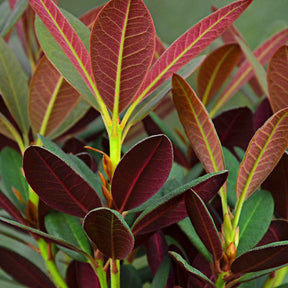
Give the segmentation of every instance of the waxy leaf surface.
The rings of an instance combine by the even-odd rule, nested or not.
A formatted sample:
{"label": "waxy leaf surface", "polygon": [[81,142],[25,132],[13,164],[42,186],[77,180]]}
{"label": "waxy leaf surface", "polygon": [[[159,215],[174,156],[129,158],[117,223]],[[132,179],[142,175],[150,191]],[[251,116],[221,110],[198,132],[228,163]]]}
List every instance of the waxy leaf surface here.
{"label": "waxy leaf surface", "polygon": [[134,246],[134,238],[132,233],[128,225],[123,218],[120,213],[114,210],[107,208],[96,208],[87,214],[84,219],[83,225],[84,229],[89,237],[94,243],[99,250],[106,256],[113,259],[118,259],[120,260],[125,259],[132,250]]}
{"label": "waxy leaf surface", "polygon": [[257,189],[271,172],[282,156],[288,145],[288,140],[287,136],[288,130],[288,108],[286,108],[273,115],[256,133],[250,142],[243,160],[240,166],[237,181],[236,193],[239,198],[243,193],[243,197],[247,198]]}
{"label": "waxy leaf surface", "polygon": [[197,156],[208,173],[224,170],[224,162],[220,143],[213,124],[204,106],[187,82],[182,78],[174,74],[172,80],[173,94],[173,98],[178,114],[180,120],[191,145]]}
{"label": "waxy leaf surface", "polygon": [[16,280],[20,283],[28,287],[35,288],[41,287],[46,288],[55,288],[54,284],[51,281],[39,268],[22,256],[4,247],[0,247],[0,266],[6,273],[10,275]]}
{"label": "waxy leaf surface", "polygon": [[287,82],[288,74],[288,46],[284,45],[276,52],[272,58],[268,67],[267,73],[267,77],[269,93],[269,100],[274,113],[284,108],[288,107],[288,80]]}
{"label": "waxy leaf surface", "polygon": [[[234,95],[242,86],[254,76],[254,71],[252,66],[248,60],[245,60],[241,65],[238,70],[233,77],[233,78],[225,90],[218,99],[213,109],[209,115],[214,116],[218,109]],[[284,29],[270,38],[258,48],[254,52],[254,56],[257,58],[261,65],[265,65],[265,64],[281,46],[285,44],[288,40],[288,29]]]}
{"label": "waxy leaf surface", "polygon": [[68,214],[79,217],[84,217],[91,209],[102,206],[101,202],[95,190],[78,174],[63,161],[55,155],[43,148],[36,146],[31,146],[25,150],[23,161],[23,167],[27,181],[32,188],[47,205],[55,209]]}
{"label": "waxy leaf surface", "polygon": [[150,198],[163,186],[169,175],[172,166],[173,158],[172,145],[169,139],[164,135],[156,135],[148,138],[137,144],[127,152],[116,167],[112,180],[111,189],[114,201],[120,212],[132,209],[142,204]]}
{"label": "waxy leaf surface", "polygon": [[30,122],[33,129],[34,133],[39,133],[44,136],[47,136],[56,130],[75,107],[80,99],[80,94],[69,84],[66,81],[52,65],[46,57],[44,56],[38,65],[35,71],[30,85],[29,106],[29,112]]}
{"label": "waxy leaf surface", "polygon": [[231,271],[236,274],[237,273],[244,273],[255,272],[268,269],[274,268],[288,263],[288,241],[281,241],[279,242],[275,242],[264,246],[258,247],[243,254],[235,259],[231,266]]}
{"label": "waxy leaf surface", "polygon": [[198,96],[201,100],[204,105],[206,106],[214,95],[215,95],[225,82],[230,75],[233,70],[239,62],[240,58],[242,54],[241,50],[238,44],[234,43],[230,44],[227,44],[218,48],[208,55],[200,67],[199,72],[197,78],[197,88]]}
{"label": "waxy leaf surface", "polygon": [[152,92],[156,87],[160,85],[169,78],[183,66],[207,47],[225,31],[241,14],[249,5],[253,1],[249,0],[240,0],[224,7],[204,19],[197,24],[177,39],[161,56],[148,73],[146,78],[137,96],[138,97],[142,98]]}
{"label": "waxy leaf surface", "polygon": [[214,257],[215,260],[219,260],[222,256],[223,253],[222,246],[219,235],[213,220],[208,210],[203,202],[203,201],[193,190],[189,193],[185,193],[185,201],[187,212],[189,216],[190,220],[194,227],[198,235],[204,244],[205,246]]}
{"label": "waxy leaf surface", "polygon": [[121,0],[123,1],[112,0],[102,9],[95,22],[91,33],[90,44],[91,61],[95,79],[100,93],[103,100],[110,111],[121,112],[127,107],[136,93],[142,83],[147,71],[150,66],[154,54],[155,42],[155,33],[152,19],[147,9],[142,0]]}

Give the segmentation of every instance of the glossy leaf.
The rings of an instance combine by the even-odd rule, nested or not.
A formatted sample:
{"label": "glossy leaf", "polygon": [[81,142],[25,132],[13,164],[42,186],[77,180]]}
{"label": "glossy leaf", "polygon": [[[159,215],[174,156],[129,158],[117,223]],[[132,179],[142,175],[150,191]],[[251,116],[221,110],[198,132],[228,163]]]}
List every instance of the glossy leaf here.
{"label": "glossy leaf", "polygon": [[275,168],[273,170],[264,182],[262,188],[267,190],[272,193],[275,203],[275,213],[279,216],[285,219],[288,219],[288,212],[287,208],[288,202],[288,180],[287,176],[288,166],[288,156],[287,152],[285,152]]}
{"label": "glossy leaf", "polygon": [[134,223],[132,228],[133,234],[143,234],[155,231],[173,224],[187,217],[187,212],[185,208],[184,194],[191,193],[191,187],[204,201],[206,203],[213,198],[225,181],[227,177],[227,172],[221,172],[213,175],[208,175],[197,179],[167,194],[159,199],[155,202],[149,203],[148,207],[143,211]]}
{"label": "glossy leaf", "polygon": [[18,132],[9,120],[0,112],[0,133],[12,140],[14,141],[19,139],[21,138]]}
{"label": "glossy leaf", "polygon": [[55,288],[54,284],[51,281],[39,268],[22,256],[14,252],[3,247],[0,247],[0,267],[7,273],[20,283],[29,287],[34,288],[42,287],[45,288]]}
{"label": "glossy leaf", "polygon": [[214,283],[206,276],[201,272],[190,265],[178,254],[174,252],[169,252],[169,253],[172,257],[172,258],[176,263],[180,265],[185,272],[194,277],[195,277],[200,280],[206,284],[208,284],[209,287],[216,287]]}
{"label": "glossy leaf", "polygon": [[90,44],[91,61],[96,83],[102,98],[106,105],[111,111],[122,112],[129,104],[139,88],[149,68],[154,54],[155,42],[155,32],[153,22],[150,14],[142,0],[122,0],[121,2],[113,0],[107,3],[101,11],[95,22],[91,33]]}
{"label": "glossy leaf", "polygon": [[0,35],[3,37],[5,37],[10,31],[14,26],[21,16],[27,7],[28,5],[28,0],[18,0],[16,4],[14,5],[13,9],[10,14],[6,21],[4,26],[1,30]]}
{"label": "glossy leaf", "polygon": [[274,268],[288,263],[288,241],[281,241],[279,242],[275,242],[264,246],[258,247],[254,249],[243,254],[235,259],[231,266],[231,271],[236,274],[241,273],[257,272],[258,271]]}
{"label": "glossy leaf", "polygon": [[79,217],[83,217],[92,209],[96,207],[102,206],[100,199],[92,187],[76,172],[63,161],[55,155],[43,148],[36,146],[31,146],[25,150],[23,161],[23,167],[27,181],[32,188],[47,205],[55,209],[65,213]]}
{"label": "glossy leaf", "polygon": [[0,91],[3,98],[10,112],[13,116],[19,126],[24,133],[28,133],[29,128],[28,113],[28,87],[27,83],[28,79],[26,75],[22,69],[16,57],[2,38],[0,38]]}
{"label": "glossy leaf", "polygon": [[222,248],[222,244],[220,240],[219,235],[213,220],[208,210],[203,202],[199,196],[192,190],[191,193],[185,193],[185,201],[187,212],[189,216],[190,220],[194,227],[198,235],[206,247],[214,257],[215,260],[219,260],[222,256],[223,252]]}
{"label": "glossy leaf", "polygon": [[247,198],[259,187],[276,165],[286,149],[288,145],[288,140],[285,136],[288,131],[288,109],[284,109],[273,115],[260,129],[259,129],[250,142],[249,147],[248,147],[244,158],[240,166],[237,181],[237,191],[236,191],[238,198],[242,195],[242,197]]}
{"label": "glossy leaf", "polygon": [[[212,118],[221,106],[232,97],[243,85],[253,77],[254,73],[252,66],[248,60],[245,60],[241,65],[231,81],[222,94],[221,94],[213,108],[210,114]],[[288,41],[288,29],[285,29],[274,35],[265,42],[258,47],[254,52],[255,57],[257,58],[261,65],[265,65],[266,63],[278,49]]]}
{"label": "glossy leaf", "polygon": [[[37,16],[35,23],[36,33],[41,46],[43,49],[46,55],[56,68],[63,76],[91,105],[98,110],[100,109],[95,96],[86,82],[82,77],[81,72],[79,75],[79,70],[73,64],[54,38],[54,36],[50,34],[50,30],[49,31]],[[78,36],[74,39],[80,39],[82,44],[80,44],[81,50],[83,49],[85,55],[86,55],[84,60],[88,61],[86,65],[89,67],[91,74],[92,72],[90,58],[88,54],[89,44],[90,30],[78,19],[72,15],[67,12],[63,12],[66,19],[68,19],[70,24],[68,24],[67,20],[63,20],[62,16],[60,17],[65,25],[71,25],[73,29]],[[70,28],[67,28],[66,32],[70,31],[71,32]],[[56,27],[53,24],[50,29],[54,28]],[[78,40],[76,40],[75,44],[80,43]],[[64,45],[70,42],[63,42],[63,46]],[[48,17],[48,23],[52,19]],[[93,76],[92,73],[88,78]],[[86,69],[84,65],[82,69]],[[37,0],[36,2],[42,3]],[[50,4],[51,0],[49,0]]]}
{"label": "glossy leaf", "polygon": [[[91,254],[91,248],[89,240],[82,227],[80,220],[76,217],[61,213],[49,213],[45,218],[45,226],[49,234],[53,236],[58,239],[61,239],[70,243],[89,254]],[[60,246],[60,249],[64,249],[62,250],[73,259],[83,262],[87,262],[87,258],[80,254],[71,250]]]}
{"label": "glossy leaf", "polygon": [[[73,87],[69,85],[54,67],[50,63],[48,59],[44,56],[39,63],[33,75],[30,86],[29,103],[29,112],[30,122],[33,129],[34,133],[46,136],[51,135],[63,122],[77,105],[80,100],[81,96]],[[73,125],[73,122],[69,124]]]}
{"label": "glossy leaf", "polygon": [[66,273],[66,282],[69,288],[101,288],[98,278],[95,272],[91,266],[91,265],[87,263],[83,263],[75,261],[72,261],[69,265],[67,270]]}
{"label": "glossy leaf", "polygon": [[159,135],[150,137],[137,144],[126,153],[117,166],[112,179],[111,188],[114,202],[120,211],[130,210],[142,204],[150,198],[163,186],[169,175],[172,166],[173,158],[172,146],[170,141],[165,135]]}
{"label": "glossy leaf", "polygon": [[135,99],[139,97],[141,99],[149,94],[169,78],[183,66],[207,47],[216,39],[239,17],[252,1],[250,0],[240,0],[224,7],[204,19],[190,29],[176,40],[161,56],[148,73],[146,78],[140,90]]}
{"label": "glossy leaf", "polygon": [[274,113],[288,106],[288,100],[287,102],[288,94],[288,85],[287,81],[288,73],[288,46],[286,44],[277,50],[277,52],[273,56],[269,64],[267,73],[267,77],[269,93],[269,100],[272,107]]}
{"label": "glossy leaf", "polygon": [[84,229],[89,237],[100,251],[106,256],[113,259],[118,259],[120,260],[125,259],[132,250],[134,246],[134,238],[127,223],[126,223],[121,214],[114,210],[107,208],[96,208],[87,214],[84,219],[83,225]]}
{"label": "glossy leaf", "polygon": [[265,233],[268,229],[273,216],[274,206],[274,202],[272,197],[270,193],[263,190],[261,190],[256,192],[248,199],[244,203],[239,221],[239,244],[237,248],[237,257],[255,246],[261,239]]}
{"label": "glossy leaf", "polygon": [[197,89],[198,95],[204,105],[206,106],[214,95],[216,94],[228,78],[238,63],[242,54],[241,50],[238,44],[233,43],[231,44],[227,44],[218,48],[208,55],[205,60],[202,64],[199,70],[197,78]]}
{"label": "glossy leaf", "polygon": [[187,82],[182,78],[175,74],[172,79],[173,93],[173,98],[178,114],[180,120],[191,145],[197,156],[208,173],[224,170],[224,162],[220,143],[212,122],[209,117],[209,115],[204,106]]}

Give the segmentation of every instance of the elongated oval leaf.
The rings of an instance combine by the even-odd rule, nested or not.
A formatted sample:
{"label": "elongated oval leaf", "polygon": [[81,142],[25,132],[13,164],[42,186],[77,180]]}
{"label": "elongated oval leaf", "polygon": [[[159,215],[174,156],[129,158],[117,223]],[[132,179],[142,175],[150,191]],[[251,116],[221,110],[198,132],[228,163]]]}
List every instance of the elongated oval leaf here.
{"label": "elongated oval leaf", "polygon": [[87,214],[84,219],[83,226],[86,232],[89,237],[94,243],[99,250],[106,256],[113,259],[118,259],[120,260],[125,259],[132,250],[134,246],[134,238],[132,233],[128,225],[123,218],[119,212],[106,208],[96,208]]}
{"label": "elongated oval leaf", "polygon": [[267,73],[267,77],[269,93],[269,100],[272,108],[274,112],[276,112],[284,108],[288,107],[288,100],[287,102],[288,94],[288,83],[287,79],[288,75],[288,46],[286,44],[277,50],[277,52],[273,56],[269,64]]}
{"label": "elongated oval leaf", "polygon": [[215,260],[219,260],[223,255],[222,244],[217,230],[213,220],[208,210],[203,202],[203,201],[193,190],[189,193],[185,193],[185,201],[187,212],[192,223],[198,235],[204,244],[205,246],[214,257]]}
{"label": "elongated oval leaf", "polygon": [[186,81],[179,76],[175,74],[172,79],[173,94],[173,98],[178,114],[180,120],[184,128],[191,145],[197,156],[208,173],[224,170],[224,162],[220,143],[212,122],[209,117],[209,115],[204,106]]}
{"label": "elongated oval leaf", "polygon": [[153,91],[157,87],[170,77],[193,58],[195,57],[208,46],[224,32],[240,15],[249,5],[253,1],[249,0],[241,0],[230,4],[212,14],[201,21],[181,36],[167,49],[153,66],[149,72],[140,90],[135,99],[139,97],[141,99]]}
{"label": "elongated oval leaf", "polygon": [[90,43],[91,61],[95,79],[100,93],[105,103],[111,111],[121,112],[127,107],[141,85],[153,58],[155,45],[155,31],[152,19],[150,14],[142,0],[124,0],[120,1],[116,0],[112,0],[102,9],[95,22],[91,34]]}
{"label": "elongated oval leaf", "polygon": [[48,59],[44,56],[39,63],[35,71],[30,85],[29,104],[29,112],[30,122],[33,129],[34,133],[47,136],[54,132],[64,121],[66,118],[73,110],[80,100],[81,95],[71,86],[69,85],[54,67],[50,63]]}
{"label": "elongated oval leaf", "polygon": [[148,138],[137,144],[127,152],[116,167],[112,180],[111,188],[113,199],[120,212],[127,210],[133,209],[146,201],[154,195],[162,186],[168,178],[172,166],[173,158],[172,145],[169,139],[164,135],[156,135]]}
{"label": "elongated oval leaf", "polygon": [[[56,238],[61,239],[70,243],[89,254],[91,254],[91,248],[89,240],[83,229],[79,218],[65,214],[56,212],[58,213],[54,213],[48,214],[45,218],[45,226],[49,234],[54,236]],[[60,249],[63,249],[64,252],[72,258],[82,262],[87,262],[87,258],[80,254],[72,250],[60,246]]]}
{"label": "elongated oval leaf", "polygon": [[197,79],[197,87],[198,95],[204,105],[206,106],[214,95],[215,95],[222,86],[238,63],[242,54],[240,47],[235,43],[227,44],[218,48],[208,55],[200,67]]}
{"label": "elongated oval leaf", "polygon": [[63,161],[52,153],[45,149],[37,146],[31,146],[25,150],[23,161],[23,167],[27,181],[32,188],[47,205],[55,209],[65,213],[79,217],[83,217],[92,209],[103,205],[94,189],[78,174]]}
{"label": "elongated oval leaf", "polygon": [[29,128],[28,111],[28,86],[27,84],[28,78],[22,69],[16,57],[2,38],[0,36],[0,91],[5,102],[10,112],[13,116],[18,125],[24,133],[28,133]]}
{"label": "elongated oval leaf", "polygon": [[[213,117],[220,107],[232,97],[243,85],[253,77],[254,73],[252,66],[248,60],[245,60],[241,65],[239,69],[229,84],[219,98],[210,113],[211,117]],[[255,57],[257,58],[261,65],[265,65],[265,64],[281,46],[285,44],[288,40],[288,29],[284,29],[270,38],[258,47],[254,52]]]}
{"label": "elongated oval leaf", "polygon": [[239,221],[239,244],[237,248],[237,254],[238,256],[242,254],[255,246],[261,239],[264,235],[268,229],[273,216],[274,206],[274,202],[272,197],[270,193],[263,190],[261,190],[256,192],[248,199],[244,203]]}
{"label": "elongated oval leaf", "polygon": [[280,242],[275,242],[264,246],[258,247],[254,249],[243,254],[235,259],[231,266],[231,271],[236,274],[237,273],[244,273],[255,272],[268,269],[277,267],[288,263],[288,241],[282,241]]}
{"label": "elongated oval leaf", "polygon": [[7,118],[0,112],[0,133],[4,135],[10,139],[16,141],[21,138],[18,132]]}
{"label": "elongated oval leaf", "polygon": [[241,195],[246,198],[250,196],[262,183],[274,168],[282,156],[288,145],[288,139],[286,136],[288,132],[288,108],[281,110],[270,118],[257,132],[252,139],[248,147],[244,158],[240,166],[237,181],[236,193],[239,199]]}
{"label": "elongated oval leaf", "polygon": [[35,288],[41,287],[46,288],[55,288],[54,284],[51,281],[39,268],[22,256],[14,252],[3,247],[0,247],[0,266],[6,273],[10,275],[16,280],[20,283],[28,287]]}

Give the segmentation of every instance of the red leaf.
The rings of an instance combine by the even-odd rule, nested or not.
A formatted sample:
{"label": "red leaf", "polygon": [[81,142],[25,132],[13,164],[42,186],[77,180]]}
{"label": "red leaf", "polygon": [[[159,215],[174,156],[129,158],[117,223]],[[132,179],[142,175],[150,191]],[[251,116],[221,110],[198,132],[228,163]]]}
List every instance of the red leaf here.
{"label": "red leaf", "polygon": [[164,43],[159,39],[161,38],[156,37],[156,45],[155,47],[154,56],[151,64],[152,66],[165,51],[166,49]]}
{"label": "red leaf", "polygon": [[7,273],[20,283],[31,288],[55,288],[54,284],[50,280],[40,269],[25,258],[18,254],[3,247],[0,247],[0,267]]}
{"label": "red leaf", "polygon": [[288,145],[288,139],[286,136],[288,132],[288,108],[280,111],[274,115],[259,129],[250,142],[244,158],[240,166],[237,181],[236,193],[239,198],[242,195],[242,197],[247,198],[260,186],[276,165],[286,149]]}
{"label": "red leaf", "polygon": [[222,246],[220,238],[217,230],[213,220],[208,210],[203,202],[199,196],[192,190],[190,193],[185,193],[185,201],[186,207],[190,220],[194,227],[199,237],[205,246],[211,254],[213,254],[215,260],[220,260],[223,254]]}
{"label": "red leaf", "polygon": [[180,120],[184,128],[186,134],[194,151],[204,167],[207,173],[211,173],[216,171],[220,171],[225,169],[221,146],[213,124],[204,106],[195,93],[186,81],[178,75],[174,74],[172,80],[173,94],[173,98],[178,114]]}
{"label": "red leaf", "polygon": [[243,254],[235,259],[231,266],[231,271],[236,274],[237,273],[244,273],[255,272],[268,269],[274,268],[288,263],[288,241],[283,241],[281,242],[277,242],[264,246],[258,247],[254,249]]}
{"label": "red leaf", "polygon": [[59,158],[47,150],[37,146],[31,146],[25,150],[23,161],[23,167],[26,179],[32,188],[47,205],[55,209],[68,214],[80,217],[84,217],[91,209],[102,205],[100,199],[94,189],[86,182],[71,168]]}
{"label": "red leaf", "polygon": [[284,108],[288,107],[288,80],[287,82],[288,74],[288,46],[286,44],[277,50],[277,52],[273,56],[269,64],[267,72],[267,78],[269,94],[269,100],[271,104],[274,113]]}
{"label": "red leaf", "polygon": [[[239,69],[225,90],[218,99],[210,114],[213,117],[219,109],[226,102],[248,81],[252,78],[254,74],[254,70],[249,61],[245,60],[241,65]],[[265,65],[265,64],[279,48],[288,41],[288,29],[284,29],[270,38],[258,48],[255,50],[254,55],[259,61],[261,65]]]}
{"label": "red leaf", "polygon": [[141,100],[149,94],[169,78],[182,67],[207,47],[225,31],[243,12],[250,4],[253,0],[241,0],[230,4],[217,11],[204,19],[197,24],[181,36],[167,49],[153,66],[149,72],[141,88],[140,92],[136,95],[135,99],[140,98]]}
{"label": "red leaf", "polygon": [[242,53],[241,49],[238,44],[234,43],[230,44],[227,44],[218,48],[208,55],[201,65],[199,71],[197,79],[197,86],[198,96],[202,101],[205,106],[209,103],[211,99],[219,90],[228,78],[236,66],[239,62]]}
{"label": "red leaf", "polygon": [[91,10],[79,17],[80,20],[91,30],[96,19],[101,10],[104,6],[105,5],[101,5]]}
{"label": "red leaf", "polygon": [[91,58],[94,75],[99,91],[104,102],[111,111],[121,112],[127,107],[136,93],[144,78],[151,63],[154,52],[155,44],[155,32],[152,19],[147,9],[142,0],[121,0],[123,1],[112,0],[105,5],[94,24],[91,34],[90,42]]}
{"label": "red leaf", "polygon": [[111,188],[113,199],[118,209],[122,212],[136,207],[143,203],[150,198],[163,186],[169,175],[172,165],[173,157],[171,141],[164,135],[156,135],[148,138],[137,144],[126,153],[117,166],[112,179]]}
{"label": "red leaf", "polygon": [[125,259],[132,250],[134,246],[134,238],[130,230],[128,225],[122,217],[117,211],[112,210],[108,208],[96,208],[87,214],[84,219],[83,226],[85,231],[89,237],[94,243],[99,250],[106,256],[113,259],[118,259],[120,260]]}
{"label": "red leaf", "polygon": [[254,131],[257,131],[260,127],[264,125],[264,124],[273,114],[270,104],[267,98],[265,98],[258,106],[258,107],[254,114]]}

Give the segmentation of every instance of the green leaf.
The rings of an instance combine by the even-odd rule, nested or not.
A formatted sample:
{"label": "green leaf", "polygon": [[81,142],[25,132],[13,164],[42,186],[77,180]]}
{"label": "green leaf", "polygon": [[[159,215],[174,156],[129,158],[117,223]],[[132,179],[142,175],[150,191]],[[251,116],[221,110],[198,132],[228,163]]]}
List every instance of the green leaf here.
{"label": "green leaf", "polygon": [[171,266],[171,259],[167,254],[163,259],[153,279],[151,286],[151,288],[165,288],[168,279]]}
{"label": "green leaf", "polygon": [[237,257],[253,247],[260,241],[268,229],[273,215],[274,207],[274,203],[272,195],[268,191],[260,190],[255,192],[252,196],[245,201],[242,209],[240,218],[239,223],[239,245],[237,249]]}
{"label": "green leaf", "polygon": [[20,154],[16,151],[10,147],[6,147],[1,151],[0,156],[0,174],[6,188],[9,193],[10,199],[14,200],[13,202],[19,203],[19,201],[16,197],[12,189],[16,189],[20,194],[25,202],[28,202],[29,196],[28,184],[23,175],[22,170],[22,158]]}
{"label": "green leaf", "polygon": [[120,287],[131,288],[142,288],[142,282],[140,276],[139,276],[137,271],[134,267],[134,266],[127,264],[123,264],[125,265],[121,265],[120,276],[121,274],[120,281]]}
{"label": "green leaf", "polygon": [[28,78],[22,69],[16,57],[2,38],[0,40],[0,91],[5,102],[10,112],[13,116],[20,128],[23,133],[27,134],[29,130],[28,109],[28,96],[29,92],[27,82],[28,84]]}
{"label": "green leaf", "polygon": [[[89,240],[86,234],[83,229],[79,218],[69,215],[57,212],[49,214],[45,217],[45,225],[48,233],[57,238],[68,242],[72,244],[82,250],[91,255],[91,248]],[[83,262],[87,262],[87,258],[81,254],[69,249],[59,246],[59,248],[72,258],[78,261]]]}

